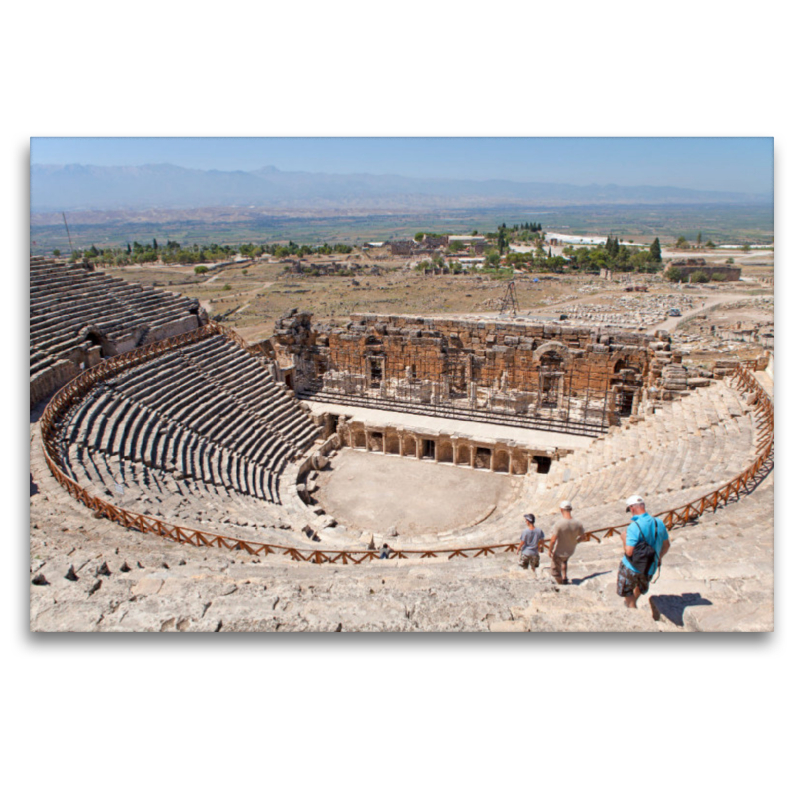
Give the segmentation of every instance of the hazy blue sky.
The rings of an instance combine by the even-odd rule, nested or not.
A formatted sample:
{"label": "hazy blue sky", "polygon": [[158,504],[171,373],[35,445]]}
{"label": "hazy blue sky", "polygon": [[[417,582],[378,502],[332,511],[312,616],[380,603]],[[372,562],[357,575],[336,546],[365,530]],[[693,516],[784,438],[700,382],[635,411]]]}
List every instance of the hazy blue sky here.
{"label": "hazy blue sky", "polygon": [[190,168],[227,170],[250,170],[272,165],[282,170],[340,173],[388,173],[414,177],[499,179],[579,184],[661,185],[704,190],[771,192],[773,175],[773,138],[115,138],[35,138],[31,140],[32,164],[86,164],[116,166],[168,163]]}

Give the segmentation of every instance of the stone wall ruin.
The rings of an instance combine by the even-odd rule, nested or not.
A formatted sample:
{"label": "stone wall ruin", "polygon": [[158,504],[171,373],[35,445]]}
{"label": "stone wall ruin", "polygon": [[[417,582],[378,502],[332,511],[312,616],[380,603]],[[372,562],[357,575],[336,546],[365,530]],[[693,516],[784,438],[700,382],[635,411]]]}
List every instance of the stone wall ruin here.
{"label": "stone wall ruin", "polygon": [[659,333],[655,336],[586,327],[568,327],[531,323],[356,314],[343,326],[313,322],[310,313],[299,312],[277,321],[274,342],[280,363],[290,363],[294,390],[303,397],[404,410],[415,409],[419,413],[466,418],[598,435],[622,418],[639,415],[648,388],[671,356],[668,335]]}
{"label": "stone wall ruin", "polygon": [[31,257],[30,262],[30,408],[103,358],[118,355],[148,344],[195,330],[208,322],[207,315],[196,300],[112,277],[90,265],[70,264],[42,257]]}

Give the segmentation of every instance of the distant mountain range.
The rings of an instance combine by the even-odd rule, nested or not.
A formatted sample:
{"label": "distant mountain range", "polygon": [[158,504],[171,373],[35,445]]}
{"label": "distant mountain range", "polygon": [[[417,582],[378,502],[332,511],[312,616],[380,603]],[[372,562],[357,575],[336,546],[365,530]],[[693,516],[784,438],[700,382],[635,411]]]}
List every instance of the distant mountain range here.
{"label": "distant mountain range", "polygon": [[645,204],[772,204],[772,195],[694,190],[663,186],[576,185],[495,180],[420,179],[391,175],[286,172],[270,166],[249,172],[188,169],[168,164],[128,167],[105,167],[86,165],[31,165],[31,209],[34,214],[63,211],[169,209],[238,206],[280,209],[318,209],[431,210],[479,208],[493,206]]}

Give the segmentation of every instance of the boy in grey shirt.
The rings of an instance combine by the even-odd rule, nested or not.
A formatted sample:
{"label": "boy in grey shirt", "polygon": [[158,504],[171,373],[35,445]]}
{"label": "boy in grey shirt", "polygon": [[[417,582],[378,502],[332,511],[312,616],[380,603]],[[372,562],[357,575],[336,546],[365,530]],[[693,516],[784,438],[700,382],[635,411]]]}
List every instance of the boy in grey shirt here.
{"label": "boy in grey shirt", "polygon": [[544,534],[541,528],[535,526],[535,516],[527,513],[524,517],[527,528],[522,532],[519,545],[517,551],[519,555],[519,566],[524,569],[531,567],[534,577],[540,562],[539,549],[539,544],[544,538]]}

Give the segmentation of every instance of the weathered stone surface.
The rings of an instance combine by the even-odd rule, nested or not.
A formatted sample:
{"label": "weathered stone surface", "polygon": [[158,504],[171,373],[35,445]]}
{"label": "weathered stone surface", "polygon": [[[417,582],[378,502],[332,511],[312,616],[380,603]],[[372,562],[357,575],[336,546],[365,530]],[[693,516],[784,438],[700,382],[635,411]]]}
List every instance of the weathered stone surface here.
{"label": "weathered stone surface", "polygon": [[[31,499],[31,575],[50,575],[51,583],[30,585],[31,630],[274,631],[555,631],[559,630],[683,632],[697,630],[769,630],[772,626],[772,525],[773,477],[770,472],[752,493],[700,518],[696,525],[672,531],[673,545],[658,581],[636,611],[625,611],[614,589],[620,554],[619,539],[580,545],[569,563],[571,585],[555,587],[548,575],[549,560],[545,552],[537,578],[518,568],[513,552],[478,558],[390,559],[356,565],[299,563],[277,554],[253,557],[242,551],[191,547],[119,527],[78,504],[55,482],[44,463],[35,421],[32,425],[31,474],[39,490]],[[635,441],[636,425],[605,440],[601,452],[616,459],[613,472],[603,473],[595,507],[588,504],[594,473],[587,463],[575,476],[587,499],[575,514],[619,521],[601,502],[620,480],[641,480],[640,460],[621,452]],[[574,489],[556,471],[557,461],[551,474],[526,478],[525,491],[506,517],[501,514],[439,543],[506,541],[517,536],[521,505],[541,507],[551,477],[562,491]],[[669,448],[681,443],[681,477],[705,462],[692,460],[690,446],[704,442],[710,447],[715,428],[730,447],[739,441],[730,430],[706,419],[702,408],[686,405],[699,416],[676,419],[685,430],[680,437],[663,433],[656,445],[643,436],[639,447],[664,453],[663,464],[676,461]],[[285,520],[269,529],[267,536],[293,535],[309,546],[301,527],[287,510]],[[711,479],[751,454],[721,450],[720,463],[712,465]],[[733,420],[745,443],[752,415],[747,409]],[[682,489],[673,488],[661,496],[679,502]],[[548,533],[553,519],[541,516]],[[71,568],[77,581],[63,579]],[[232,508],[232,519],[247,516]],[[700,481],[685,490],[695,494]]]}

